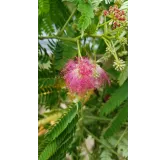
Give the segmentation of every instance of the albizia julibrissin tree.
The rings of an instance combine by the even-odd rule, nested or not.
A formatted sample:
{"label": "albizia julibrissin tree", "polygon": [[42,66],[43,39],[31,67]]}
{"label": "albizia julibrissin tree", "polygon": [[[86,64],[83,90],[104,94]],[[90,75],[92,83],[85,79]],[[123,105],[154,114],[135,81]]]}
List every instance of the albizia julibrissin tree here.
{"label": "albizia julibrissin tree", "polygon": [[39,0],[38,17],[39,44],[38,47],[38,97],[39,107],[38,122],[39,160],[61,160],[65,159],[82,160],[124,160],[128,159],[128,82],[128,21],[127,17],[128,9],[128,2],[125,0]]}

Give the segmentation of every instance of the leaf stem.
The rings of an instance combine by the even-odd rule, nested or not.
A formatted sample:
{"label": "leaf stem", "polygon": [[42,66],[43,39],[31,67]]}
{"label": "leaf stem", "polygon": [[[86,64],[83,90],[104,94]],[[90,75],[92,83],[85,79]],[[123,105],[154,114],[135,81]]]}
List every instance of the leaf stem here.
{"label": "leaf stem", "polygon": [[99,17],[99,20],[97,24],[96,30],[98,30],[98,29],[100,25],[100,19],[102,15],[102,12]]}
{"label": "leaf stem", "polygon": [[107,39],[103,36],[102,37],[102,38],[108,47],[110,47],[110,45]]}
{"label": "leaf stem", "polygon": [[119,144],[126,132],[127,128],[126,126],[126,128],[117,142],[115,146],[115,148],[116,148],[118,144]]}
{"label": "leaf stem", "polygon": [[85,127],[84,126],[84,130],[88,133],[98,142],[107,148],[113,153],[118,156],[118,154],[110,147],[104,143],[99,139]]}
{"label": "leaf stem", "polygon": [[60,31],[59,30],[58,36],[61,36],[65,28],[73,16],[76,10],[76,7],[71,14],[66,22]]}
{"label": "leaf stem", "polygon": [[60,37],[56,35],[52,36],[45,36],[37,37],[41,40],[46,39],[57,39],[61,40],[68,41],[76,42],[76,39],[74,38]]}
{"label": "leaf stem", "polygon": [[78,53],[78,56],[81,57],[82,57],[81,53],[80,48],[79,40],[77,40]]}
{"label": "leaf stem", "polygon": [[[54,36],[43,36],[37,37],[41,40],[48,39],[57,39],[66,41],[70,41],[75,42],[82,37],[81,36],[81,35],[78,36],[74,38],[66,37],[60,37],[56,35],[52,35]],[[104,35],[95,35],[97,34],[88,35],[86,32],[83,36],[87,37],[86,36],[97,38],[103,37],[102,36]]]}
{"label": "leaf stem", "polygon": [[105,25],[106,24],[110,23],[112,20],[108,20],[110,21],[107,21],[102,24],[98,25],[98,29],[99,28]]}
{"label": "leaf stem", "polygon": [[111,40],[112,47],[114,51],[112,53],[115,59],[118,61],[118,56],[117,56],[115,47],[112,41]]}
{"label": "leaf stem", "polygon": [[104,22],[105,20],[104,27],[104,33],[106,36],[107,32],[107,28],[106,17],[104,17]]}

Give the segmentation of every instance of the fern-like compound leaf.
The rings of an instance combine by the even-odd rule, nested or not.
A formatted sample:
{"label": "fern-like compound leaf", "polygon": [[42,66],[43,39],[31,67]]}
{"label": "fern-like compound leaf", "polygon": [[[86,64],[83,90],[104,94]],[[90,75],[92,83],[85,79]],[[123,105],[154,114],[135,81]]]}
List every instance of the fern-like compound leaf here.
{"label": "fern-like compound leaf", "polygon": [[122,86],[124,82],[125,82],[128,77],[128,64],[126,61],[126,65],[124,69],[121,73],[118,78],[118,82],[120,86]]}
{"label": "fern-like compound leaf", "polygon": [[115,91],[115,93],[113,93],[109,100],[106,102],[101,110],[101,113],[99,114],[104,115],[104,114],[107,115],[113,111],[114,111],[116,107],[120,106],[120,104],[126,100],[128,96],[128,82],[126,81],[122,86]]}
{"label": "fern-like compound leaf", "polygon": [[104,137],[107,138],[112,136],[115,132],[119,130],[122,124],[122,123],[126,121],[128,117],[128,104],[126,103],[123,108],[122,108],[117,116],[114,121],[113,120],[111,127],[110,125],[110,129],[109,127],[104,134]]}
{"label": "fern-like compound leaf", "polygon": [[76,123],[78,122],[78,118],[77,111],[79,106],[76,105],[78,104],[73,104],[72,106],[68,108],[66,112],[64,113],[56,124],[52,126],[51,127],[46,134],[43,141],[40,143],[39,148],[39,160],[42,160],[53,159],[53,157],[56,157],[57,160],[60,155],[60,159],[61,158],[66,155],[66,151],[69,147],[69,144],[72,142],[73,138],[76,128]]}
{"label": "fern-like compound leaf", "polygon": [[81,17],[79,19],[78,27],[83,33],[87,27],[91,24],[91,18],[94,18],[93,7],[91,3],[88,3],[80,2],[78,6],[78,11],[82,12],[81,13]]}

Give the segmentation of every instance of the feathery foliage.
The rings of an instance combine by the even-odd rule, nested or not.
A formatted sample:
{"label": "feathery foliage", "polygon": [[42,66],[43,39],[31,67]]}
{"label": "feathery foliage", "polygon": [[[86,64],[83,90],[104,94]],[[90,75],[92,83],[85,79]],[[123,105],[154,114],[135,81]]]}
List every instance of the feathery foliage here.
{"label": "feathery foliage", "polygon": [[41,14],[48,13],[50,9],[50,5],[49,0],[40,0],[38,1],[39,3],[38,7],[39,5],[39,17]]}
{"label": "feathery foliage", "polygon": [[110,128],[107,129],[104,135],[104,137],[106,137],[107,138],[111,136],[115,133],[116,133],[117,130],[121,127],[122,123],[126,121],[128,117],[128,107],[127,102],[122,109],[121,109],[119,113],[115,119],[112,123],[110,127]]}
{"label": "feathery foliage", "polygon": [[[79,106],[77,105],[79,104],[73,104],[73,105],[69,107],[56,123],[52,126],[51,126],[46,134],[44,139],[39,146],[39,160],[43,160],[51,158],[56,152],[60,155],[60,152],[62,150],[66,150],[68,146],[64,146],[69,140],[70,142],[73,137],[73,135],[75,131],[76,124],[78,120],[77,114]],[[63,154],[66,152],[62,152],[61,154]]]}
{"label": "feathery foliage", "polygon": [[128,95],[128,82],[126,81],[122,86],[115,91],[115,93],[113,93],[109,100],[104,104],[103,108],[101,108],[101,110],[100,114],[102,115],[106,114],[104,115],[107,115],[113,111],[114,111],[114,109],[122,104],[122,102],[123,102],[127,99]]}
{"label": "feathery foliage", "polygon": [[82,1],[82,2],[79,3],[78,7],[78,11],[82,12],[81,13],[81,17],[79,19],[78,28],[82,31],[80,32],[84,32],[84,31],[91,23],[91,18],[94,18],[93,8],[91,3],[86,3]]}
{"label": "feathery foliage", "polygon": [[112,155],[109,151],[108,149],[104,149],[100,155],[101,160],[113,160],[111,157]]}
{"label": "feathery foliage", "polygon": [[[39,30],[39,35],[41,35],[43,31],[44,32],[50,35],[54,33],[55,32],[55,28],[58,28],[63,26],[68,18],[69,14],[70,13],[68,9],[61,0],[39,0],[39,19],[39,24],[38,22]],[[63,11],[63,12],[60,11],[64,10]]]}
{"label": "feathery foliage", "polygon": [[[128,156],[127,143],[127,125],[128,107],[127,103],[128,93],[128,48],[127,41],[128,37],[127,33],[128,23],[127,19],[128,3],[126,0],[120,0],[116,1],[110,0],[38,0],[38,33],[39,37],[38,48],[38,135],[39,142],[38,155],[38,160],[64,160],[68,157],[74,160],[87,159],[85,158],[100,160],[118,160],[120,159],[127,160]],[[63,69],[68,61],[77,59],[79,57],[86,57],[96,63],[107,72],[108,80],[111,81],[111,85],[103,85],[95,89],[90,90],[84,95],[78,95],[70,91],[65,83]],[[121,10],[118,12],[123,20],[117,20],[116,16],[111,15],[104,10],[108,11],[110,6],[114,7],[115,4]],[[119,66],[121,70],[116,70]],[[85,66],[81,66],[86,70]],[[73,73],[77,73],[75,69]],[[73,77],[71,75],[71,82]]]}
{"label": "feathery foliage", "polygon": [[118,78],[118,81],[120,86],[124,84],[123,83],[127,80],[128,76],[128,63],[126,62],[127,65],[126,65],[124,69],[121,73]]}

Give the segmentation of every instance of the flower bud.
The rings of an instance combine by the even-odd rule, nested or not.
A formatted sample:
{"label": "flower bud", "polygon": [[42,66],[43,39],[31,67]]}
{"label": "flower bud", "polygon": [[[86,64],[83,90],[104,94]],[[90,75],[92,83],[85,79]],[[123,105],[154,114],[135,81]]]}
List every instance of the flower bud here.
{"label": "flower bud", "polygon": [[126,65],[125,63],[126,62],[121,59],[118,59],[113,62],[113,68],[114,66],[115,70],[120,71],[122,71]]}

